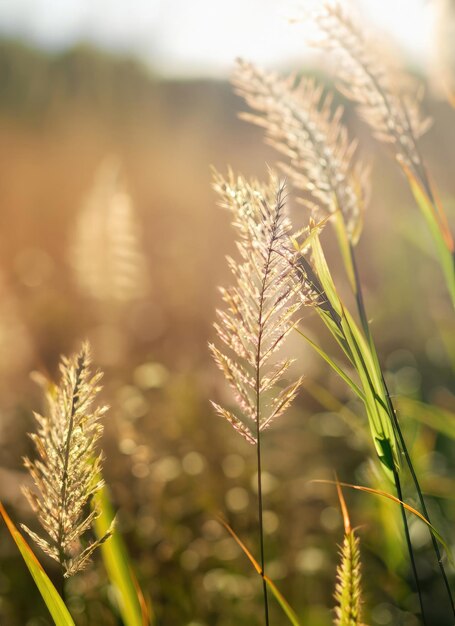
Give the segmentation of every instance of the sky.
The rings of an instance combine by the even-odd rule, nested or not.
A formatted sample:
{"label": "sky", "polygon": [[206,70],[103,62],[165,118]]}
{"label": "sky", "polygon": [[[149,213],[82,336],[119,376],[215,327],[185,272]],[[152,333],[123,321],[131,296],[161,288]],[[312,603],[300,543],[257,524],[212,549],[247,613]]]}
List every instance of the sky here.
{"label": "sky", "polygon": [[[236,57],[240,56],[262,64],[277,64],[303,57],[309,52],[303,43],[308,34],[303,23],[290,24],[290,19],[302,15],[301,7],[318,0],[51,0],[0,0],[0,34],[15,36],[51,49],[61,49],[80,41],[90,42],[105,48],[134,54],[161,73],[173,76],[220,76],[229,72]],[[374,25],[391,34],[413,61],[421,60],[428,53],[431,37],[431,0],[356,0],[359,6]]]}

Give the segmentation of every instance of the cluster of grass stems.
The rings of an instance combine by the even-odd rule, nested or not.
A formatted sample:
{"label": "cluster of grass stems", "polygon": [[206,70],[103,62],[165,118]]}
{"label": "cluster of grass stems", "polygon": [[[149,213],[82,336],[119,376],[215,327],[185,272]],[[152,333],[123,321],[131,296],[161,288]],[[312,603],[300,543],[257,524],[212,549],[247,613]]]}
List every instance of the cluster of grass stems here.
{"label": "cluster of grass stems", "polygon": [[[262,441],[269,426],[287,410],[301,389],[304,371],[291,383],[286,376],[299,365],[282,353],[285,342],[289,353],[297,340],[307,341],[344,382],[363,406],[371,438],[371,448],[393,493],[359,485],[344,485],[394,501],[401,509],[402,527],[420,606],[420,622],[429,626],[407,515],[415,515],[426,524],[431,538],[437,571],[446,592],[448,613],[455,615],[454,602],[441,550],[447,547],[432,523],[416,471],[387,384],[370,327],[356,253],[369,196],[369,169],[342,122],[343,110],[333,108],[331,98],[312,80],[283,78],[240,60],[232,83],[253,111],[241,116],[264,128],[266,138],[284,157],[279,166],[287,177],[287,185],[271,170],[265,183],[228,173],[225,177],[215,171],[213,183],[221,205],[230,212],[237,240],[237,259],[227,259],[234,279],[230,287],[221,289],[223,303],[215,327],[219,343],[210,344],[211,353],[232,389],[237,408],[213,404],[216,412],[228,421],[243,438],[256,448],[259,555],[257,559],[227,522],[221,520],[262,578],[265,625],[270,625],[269,594],[273,595],[292,624],[300,624],[298,617],[268,575],[263,525]],[[59,593],[2,506],[0,511],[57,625],[74,623],[64,601],[63,579],[84,568],[98,546],[102,552],[108,576],[117,590],[118,610],[126,626],[139,626],[154,621],[151,606],[137,584],[122,538],[115,528],[109,494],[102,478],[102,454],[96,451],[106,407],[95,406],[101,374],[90,372],[90,347],[85,343],[80,353],[62,361],[60,384],[43,383],[48,404],[44,415],[36,415],[37,432],[31,435],[38,460],[24,460],[35,487],[24,491],[44,531],[43,535],[23,527],[40,548],[58,563],[63,574]],[[323,37],[319,43],[339,60],[338,76],[343,94],[352,101],[379,141],[386,142],[402,170],[431,233],[450,298],[455,305],[453,239],[417,142],[429,123],[421,118],[416,94],[396,89],[397,80],[368,46],[362,31],[338,4],[325,4],[314,17]],[[351,525],[340,483],[336,482],[345,527],[335,588],[334,625],[359,626],[363,623],[359,539]],[[325,255],[324,230],[333,227],[355,306],[352,312],[339,292]],[[300,318],[309,308],[316,313],[345,357],[341,365],[306,335]],[[292,189],[299,195],[307,217],[303,227],[294,230],[285,207]],[[412,508],[403,492],[404,481],[410,482],[410,494],[419,504]],[[89,530],[96,537],[90,541],[83,538]]]}

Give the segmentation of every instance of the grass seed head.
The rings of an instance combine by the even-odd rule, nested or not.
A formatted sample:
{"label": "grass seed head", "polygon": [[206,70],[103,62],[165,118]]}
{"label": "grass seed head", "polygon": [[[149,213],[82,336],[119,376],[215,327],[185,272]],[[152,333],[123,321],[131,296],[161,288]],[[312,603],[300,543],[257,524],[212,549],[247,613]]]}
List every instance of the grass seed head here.
{"label": "grass seed head", "polygon": [[335,1],[325,3],[315,18],[323,37],[318,45],[337,54],[337,78],[340,83],[340,89],[347,97],[357,103],[359,114],[368,123],[377,139],[392,146],[397,160],[415,173],[419,177],[423,176],[423,166],[417,145],[417,139],[431,126],[431,119],[422,117],[420,106],[423,94],[420,88],[409,88],[409,78],[393,68],[381,58],[378,51],[365,34],[365,29],[356,23],[340,4]]}
{"label": "grass seed head", "polygon": [[346,127],[342,123],[343,108],[339,107],[333,110],[331,97],[312,79],[282,78],[272,72],[264,72],[253,64],[240,60],[232,81],[237,91],[255,112],[254,114],[243,114],[242,117],[264,128],[268,142],[288,159],[280,165],[295,187],[309,194],[310,198],[304,201],[312,216],[318,219],[317,211],[322,209],[326,215],[340,210],[352,239],[358,237],[363,214],[369,199],[369,166],[357,157],[357,142],[349,139]]}
{"label": "grass seed head", "polygon": [[88,511],[91,498],[102,488],[101,470],[102,454],[97,451],[97,444],[103,432],[101,420],[107,410],[107,406],[93,406],[101,388],[99,383],[102,376],[100,372],[93,374],[90,369],[91,359],[89,343],[84,343],[80,352],[68,358],[62,357],[60,367],[61,379],[58,386],[48,384],[46,392],[47,410],[44,415],[36,414],[37,431],[30,435],[38,455],[36,460],[25,459],[24,463],[33,480],[35,488],[23,490],[44,531],[44,537],[23,526],[25,530],[46,553],[60,564],[66,577],[70,576],[85,567],[95,549],[111,535],[112,528],[101,538],[87,543],[82,538],[92,526],[99,512],[95,509]]}
{"label": "grass seed head", "polygon": [[139,223],[131,198],[122,180],[119,162],[114,157],[104,160],[97,173],[94,184],[85,201],[77,218],[70,250],[71,262],[77,282],[82,292],[99,302],[110,303],[125,303],[133,301],[145,295],[148,288],[146,261],[141,247]]}
{"label": "grass seed head", "polygon": [[269,426],[273,420],[282,415],[295,398],[301,383],[301,378],[282,388],[281,383],[291,363],[289,358],[275,358],[295,324],[295,317],[303,303],[299,295],[301,288],[294,269],[295,253],[290,240],[291,224],[285,213],[284,187],[272,172],[268,184],[262,184],[229,174],[226,179],[215,172],[214,187],[219,195],[221,205],[231,212],[237,235],[237,244],[240,260],[227,259],[234,278],[233,286],[221,289],[224,307],[217,311],[218,322],[214,325],[223,348],[210,344],[212,355],[233,390],[240,412],[240,416],[214,403],[215,410],[252,444],[256,443],[258,433]]}

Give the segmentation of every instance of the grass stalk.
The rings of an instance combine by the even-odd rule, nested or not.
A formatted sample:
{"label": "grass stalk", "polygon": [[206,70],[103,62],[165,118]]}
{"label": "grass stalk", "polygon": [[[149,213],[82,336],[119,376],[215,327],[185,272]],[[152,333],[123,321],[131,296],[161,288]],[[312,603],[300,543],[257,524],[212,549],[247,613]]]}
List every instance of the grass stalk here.
{"label": "grass stalk", "polygon": [[[431,521],[417,475],[415,471],[393,403],[390,394],[384,375],[382,368],[380,367],[381,376],[387,404],[388,411],[400,444],[401,449],[411,476],[423,514],[431,525]],[[364,302],[362,286],[360,280],[355,253],[351,243],[349,249],[355,282],[355,294],[357,307],[360,319],[369,343],[377,359],[377,354],[374,341],[368,321]],[[447,593],[452,611],[455,618],[455,605],[453,596],[445,569],[442,560],[442,556],[437,541],[430,531],[433,549],[435,553],[440,571]],[[423,615],[422,601],[411,541],[410,542],[409,531],[404,507],[401,505],[403,521],[411,562],[418,591]],[[398,475],[395,471],[394,473],[395,484],[398,498],[403,501],[401,493],[401,486]]]}
{"label": "grass stalk", "polygon": [[394,481],[398,499],[401,501],[400,506],[406,542],[415,584],[418,597],[423,624],[426,626],[427,622],[424,609],[422,592],[416,565],[414,552],[410,535],[406,512],[403,503],[403,497],[401,485],[398,472],[394,468]]}
{"label": "grass stalk", "polygon": [[[414,580],[419,600],[423,622],[426,625],[423,606],[423,602],[419,578],[416,566],[414,551],[409,531],[409,527],[404,506],[402,502],[400,502],[400,506],[406,543],[413,573]],[[398,499],[403,502],[403,500],[401,485],[396,467],[392,464],[393,479]],[[358,355],[362,363],[364,363],[363,357],[359,348],[358,349]],[[392,423],[398,422],[393,410],[393,409],[391,410],[395,417]],[[389,395],[387,408],[392,405]],[[368,371],[365,364],[364,365],[365,371],[368,377]],[[357,300],[364,301],[361,297]],[[366,320],[365,310],[363,310],[363,311]],[[405,443],[404,442],[404,438],[400,439]],[[371,380],[370,383],[372,385]]]}
{"label": "grass stalk", "polygon": [[291,364],[289,359],[280,359],[272,365],[271,358],[294,327],[293,317],[303,303],[297,295],[301,288],[295,280],[292,259],[296,256],[289,243],[291,225],[285,213],[284,185],[271,174],[270,184],[265,186],[256,181],[250,183],[241,177],[235,179],[231,172],[227,180],[215,173],[215,188],[222,198],[222,205],[232,211],[239,238],[237,242],[242,263],[229,259],[229,264],[235,278],[235,285],[221,290],[226,309],[217,311],[219,322],[215,325],[219,338],[228,350],[228,355],[210,343],[212,354],[233,390],[240,409],[242,418],[212,402],[217,413],[228,420],[232,425],[249,443],[256,445],[258,521],[260,556],[259,572],[262,578],[264,602],[265,626],[270,624],[264,542],[262,475],[262,431],[284,412],[294,399],[302,382],[302,378],[279,390],[277,384]]}
{"label": "grass stalk", "polygon": [[264,607],[265,625],[269,626],[269,619],[268,596],[267,585],[265,577],[265,557],[264,542],[263,519],[263,508],[262,485],[261,441],[259,427],[259,422],[258,420],[257,435],[257,478],[258,500],[258,511],[259,529],[261,569],[262,583],[263,589]]}
{"label": "grass stalk", "polygon": [[[265,287],[269,277],[272,252],[272,246],[269,246],[264,267],[265,269],[262,279],[260,294],[258,314],[258,336],[256,358],[256,427],[257,449],[257,473],[258,503],[258,514],[261,564],[265,619],[266,626],[269,626],[269,616],[267,587],[265,579],[265,558],[264,543],[263,520],[262,476],[261,439],[260,417],[261,418],[260,402],[261,398],[260,390],[261,378],[260,374],[261,368],[262,339],[264,324],[263,315]],[[277,224],[276,220],[272,226],[271,237],[272,242],[276,239]]]}
{"label": "grass stalk", "polygon": [[[366,341],[364,349],[369,351],[371,356],[367,363],[362,347],[357,340],[352,341],[355,335],[347,312],[342,306],[341,311],[344,321],[339,322],[339,316],[332,305],[324,312],[329,314],[343,338],[349,348],[347,355],[360,375],[365,391],[365,403],[367,410],[371,399],[374,406],[379,403],[392,427],[392,432],[388,435],[384,425],[381,429],[385,444],[393,445],[389,438],[396,433],[396,425],[398,421],[386,385],[368,322],[359,275],[357,269],[353,247],[350,243],[345,249],[347,253],[343,258],[348,274],[352,277],[351,284],[356,300],[358,311]],[[390,460],[381,458],[390,472],[390,476],[393,480],[400,504],[406,542],[424,623],[426,624],[423,608],[423,602],[414,553],[404,506],[402,500],[402,491],[397,468],[398,460],[390,449]],[[339,300],[322,252],[318,257],[318,269],[325,272],[325,282],[335,300]],[[341,245],[346,235],[344,229],[344,223],[341,219],[338,223],[337,233]],[[400,443],[407,453],[406,459],[410,464],[410,458],[400,429]],[[315,284],[319,283],[319,279],[313,271],[309,277]],[[321,314],[322,319],[327,323],[327,314]],[[322,293],[325,287],[321,285],[318,290]],[[376,375],[370,371],[370,367],[374,368]],[[327,292],[325,300],[330,302]],[[320,250],[318,242],[315,247]],[[379,413],[377,417],[381,423]]]}
{"label": "grass stalk", "polygon": [[[386,391],[388,403],[390,403],[392,419],[397,433],[404,457],[417,493],[418,498],[424,517],[432,524],[422,491],[411,459],[404,438],[396,413],[394,409],[388,389],[384,379],[384,386]],[[435,553],[440,571],[449,600],[452,612],[455,618],[455,605],[453,596],[447,574],[443,563],[440,549],[437,541],[432,532],[430,533],[433,549]]]}

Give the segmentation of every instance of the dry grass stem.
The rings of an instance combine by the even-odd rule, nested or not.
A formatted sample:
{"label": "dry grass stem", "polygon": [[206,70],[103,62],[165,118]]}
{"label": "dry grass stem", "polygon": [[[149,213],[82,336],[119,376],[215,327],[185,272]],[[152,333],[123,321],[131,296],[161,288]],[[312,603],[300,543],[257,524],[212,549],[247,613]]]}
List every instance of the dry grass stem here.
{"label": "dry grass stem", "polygon": [[24,526],[27,532],[44,551],[62,566],[66,578],[85,567],[95,549],[111,535],[111,529],[101,538],[85,544],[82,538],[91,527],[98,514],[95,509],[87,513],[87,508],[93,495],[104,485],[100,475],[102,455],[95,450],[103,430],[100,420],[107,411],[107,406],[93,406],[100,389],[99,383],[102,376],[100,372],[92,374],[90,370],[90,348],[86,342],[79,353],[69,358],[63,357],[60,365],[61,377],[60,385],[54,387],[49,384],[46,395],[48,409],[45,415],[36,414],[37,432],[30,435],[39,458],[34,461],[27,458],[23,461],[35,484],[35,490],[24,488],[24,492],[46,534],[45,539]]}
{"label": "dry grass stem", "polygon": [[262,71],[253,64],[240,60],[232,81],[237,91],[258,114],[243,114],[242,117],[264,128],[269,143],[289,159],[289,163],[279,164],[296,187],[311,194],[312,200],[305,202],[314,214],[320,206],[328,214],[341,210],[352,240],[356,239],[360,230],[363,213],[369,197],[369,166],[357,158],[357,142],[349,139],[346,127],[341,122],[343,111],[342,106],[332,110],[332,95],[327,93],[311,79],[281,78],[276,73]]}

